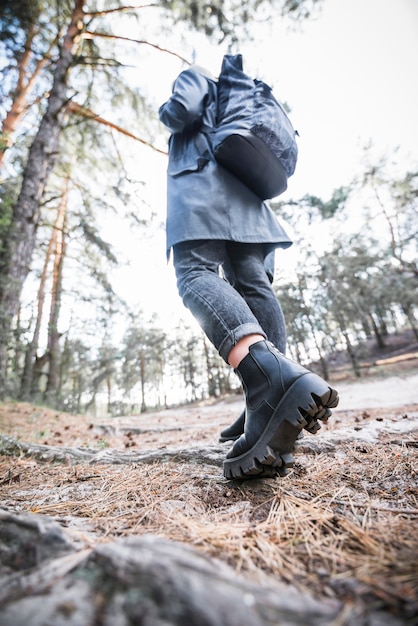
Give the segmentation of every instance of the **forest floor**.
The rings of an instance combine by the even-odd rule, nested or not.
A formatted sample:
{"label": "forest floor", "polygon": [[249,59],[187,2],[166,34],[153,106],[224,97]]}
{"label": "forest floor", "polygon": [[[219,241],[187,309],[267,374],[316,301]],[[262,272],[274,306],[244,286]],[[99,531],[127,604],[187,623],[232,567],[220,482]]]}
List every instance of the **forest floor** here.
{"label": "forest floor", "polygon": [[310,592],[315,598],[338,599],[349,612],[360,605],[363,612],[376,608],[385,614],[385,623],[417,624],[418,600],[418,354],[416,343],[407,349],[394,347],[383,359],[389,362],[364,366],[364,377],[354,380],[345,367],[334,371],[341,404],[315,437],[307,433],[295,448],[296,464],[286,477],[227,482],[222,473],[222,460],[231,444],[218,444],[219,431],[237,417],[243,406],[241,395],[141,415],[109,419],[100,419],[71,415],[23,403],[0,403],[0,431],[3,440],[18,442],[13,451],[3,446],[0,458],[0,506],[9,511],[46,514],[65,527],[77,544],[87,547],[123,536],[151,533],[172,540],[183,542],[232,566],[241,575],[263,585],[273,585],[279,581]]}

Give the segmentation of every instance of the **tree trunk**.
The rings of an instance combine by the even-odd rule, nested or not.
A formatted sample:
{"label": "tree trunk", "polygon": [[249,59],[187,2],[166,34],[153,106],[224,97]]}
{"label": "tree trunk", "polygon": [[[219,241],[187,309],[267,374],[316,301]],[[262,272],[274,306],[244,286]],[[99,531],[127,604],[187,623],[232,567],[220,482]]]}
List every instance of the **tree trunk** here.
{"label": "tree trunk", "polygon": [[45,386],[45,382],[44,382],[47,378],[47,372],[49,365],[49,356],[47,352],[46,352],[40,356],[36,355],[35,360],[32,367],[33,372],[32,373],[31,400],[37,402],[41,402],[43,395],[42,390]]}
{"label": "tree trunk", "polygon": [[319,357],[321,368],[323,378],[327,380],[329,379],[329,374],[328,365],[326,360],[323,355],[315,332],[313,330],[313,335],[314,341]]}
{"label": "tree trunk", "polygon": [[372,330],[369,321],[366,316],[361,315],[361,325],[364,333],[367,339],[371,338],[372,334]]}
{"label": "tree trunk", "polygon": [[46,399],[50,405],[56,406],[57,394],[59,386],[60,374],[60,355],[59,342],[58,323],[61,304],[63,263],[64,263],[66,249],[65,230],[65,221],[68,199],[69,178],[67,178],[58,210],[57,215],[57,231],[56,245],[54,253],[53,280],[51,295],[50,317],[49,318],[48,333],[47,352],[49,356],[49,368],[46,392]]}
{"label": "tree trunk", "polygon": [[106,377],[107,400],[107,415],[111,415],[112,401],[111,402],[112,394],[112,383],[110,374],[108,373]]}
{"label": "tree trunk", "polygon": [[146,410],[145,391],[145,363],[144,350],[142,347],[140,350],[140,374],[141,396],[141,412],[145,412]]}
{"label": "tree trunk", "polygon": [[17,129],[28,108],[28,99],[34,88],[41,71],[51,61],[51,51],[57,43],[57,37],[52,43],[41,59],[37,60],[33,70],[32,68],[34,59],[33,48],[33,40],[38,33],[34,22],[28,33],[24,48],[24,51],[17,63],[18,77],[16,86],[13,93],[13,97],[11,105],[4,118],[1,129],[0,162],[0,171],[4,164],[7,149],[11,147],[13,143],[13,136]]}
{"label": "tree trunk", "polygon": [[6,244],[0,259],[1,280],[0,285],[0,394],[5,395],[7,363],[7,349],[13,319],[17,313],[21,291],[29,270],[35,245],[36,233],[40,215],[40,202],[50,173],[58,153],[59,140],[68,103],[67,86],[69,72],[74,62],[74,55],[83,26],[83,6],[86,0],[75,0],[73,11],[56,66],[53,83],[45,112],[38,131],[29,153],[19,197],[14,208],[11,225],[6,240]]}
{"label": "tree trunk", "polygon": [[48,245],[43,268],[40,279],[37,297],[37,315],[33,337],[26,351],[25,360],[20,392],[20,399],[25,401],[29,399],[32,391],[33,371],[34,363],[36,355],[38,349],[40,332],[42,321],[45,298],[45,291],[48,274],[48,269],[53,251],[56,246],[56,241],[58,232],[59,212],[58,209],[55,222]]}
{"label": "tree trunk", "polygon": [[413,333],[417,341],[418,341],[418,329],[416,325],[416,320],[413,313],[413,308],[411,307],[407,307],[409,308],[403,308],[403,310],[410,324]]}
{"label": "tree trunk", "polygon": [[313,322],[311,317],[307,311],[305,314],[309,325],[316,349],[318,353],[323,377],[327,380],[329,376],[328,366],[326,360],[323,355],[317,337],[315,330],[315,326]]}
{"label": "tree trunk", "polygon": [[207,377],[207,388],[209,397],[217,397],[216,388],[216,383],[213,368],[213,364],[211,363],[209,351],[205,338],[202,338],[204,354],[205,356],[206,369]]}
{"label": "tree trunk", "polygon": [[344,337],[346,344],[348,354],[350,358],[355,376],[359,378],[361,377],[361,372],[357,359],[356,355],[350,340],[349,337],[348,332],[342,329],[342,333]]}
{"label": "tree trunk", "polygon": [[383,349],[385,346],[385,344],[382,333],[381,333],[377,324],[374,318],[373,314],[370,314],[370,318],[372,323],[373,330],[375,335],[377,344],[380,349]]}

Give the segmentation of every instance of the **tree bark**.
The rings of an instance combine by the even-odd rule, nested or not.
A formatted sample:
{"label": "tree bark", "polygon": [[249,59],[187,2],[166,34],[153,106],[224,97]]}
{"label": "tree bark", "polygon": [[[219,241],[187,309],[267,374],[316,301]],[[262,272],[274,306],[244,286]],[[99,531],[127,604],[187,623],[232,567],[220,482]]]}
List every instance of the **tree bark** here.
{"label": "tree bark", "polygon": [[141,412],[145,412],[146,410],[145,391],[145,365],[144,348],[140,348],[140,374],[141,396]]}
{"label": "tree bark", "polygon": [[[43,311],[45,300],[45,296],[46,284],[48,276],[48,269],[53,252],[57,247],[57,239],[60,233],[63,229],[63,201],[58,208],[46,254],[37,295],[37,315],[33,337],[26,351],[25,360],[20,393],[20,400],[29,400],[32,391],[33,371],[34,363],[39,344],[39,339],[43,315]],[[68,185],[68,181],[66,181],[65,185]]]}
{"label": "tree bark", "polygon": [[[323,377],[327,380],[329,377],[329,373],[327,364],[326,360],[323,355],[318,341],[314,323],[312,319],[308,309],[306,307],[305,311],[305,315],[308,322],[315,345],[316,349],[318,353],[320,363]],[[301,289],[301,297],[304,298],[303,293]]]}
{"label": "tree bark", "polygon": [[35,67],[31,72],[28,68],[33,62],[33,41],[38,33],[34,22],[29,31],[25,44],[23,53],[17,64],[18,77],[11,105],[4,118],[0,134],[1,135],[0,156],[0,171],[4,164],[7,149],[13,145],[13,136],[27,111],[29,105],[28,100],[36,84],[36,82],[42,70],[51,60],[50,54],[57,42],[57,38],[52,42],[47,52],[35,63]]}
{"label": "tree bark", "polygon": [[39,343],[39,339],[45,300],[45,290],[49,264],[53,249],[55,245],[56,231],[54,227],[49,241],[37,294],[37,313],[34,332],[31,341],[26,350],[25,355],[24,368],[21,383],[20,392],[19,396],[21,400],[26,401],[30,398],[32,389],[33,375],[33,367]]}
{"label": "tree bark", "polygon": [[381,333],[372,313],[370,313],[370,317],[377,344],[377,346],[381,349],[385,348],[385,344],[382,333]]}
{"label": "tree bark", "polygon": [[342,333],[344,337],[346,344],[347,352],[351,361],[354,373],[357,378],[361,378],[361,372],[357,358],[354,350],[350,340],[348,332],[342,328]]}
{"label": "tree bark", "polygon": [[54,254],[53,279],[51,294],[51,301],[48,332],[47,352],[49,356],[49,367],[46,392],[46,398],[49,404],[55,406],[58,392],[60,376],[60,357],[58,324],[61,305],[63,263],[64,263],[66,249],[65,228],[65,222],[68,200],[69,178],[65,180],[63,192],[60,204],[58,208],[56,227],[57,236]]}
{"label": "tree bark", "polygon": [[18,309],[20,296],[23,285],[29,271],[36,239],[36,234],[40,216],[40,204],[49,174],[55,162],[59,147],[59,140],[68,103],[67,86],[69,73],[74,61],[74,56],[83,27],[83,6],[86,0],[74,0],[74,7],[56,66],[54,78],[45,113],[40,124],[38,132],[29,152],[20,193],[14,209],[6,244],[0,259],[1,278],[0,283],[0,395],[5,395],[6,387],[7,351],[12,321]]}
{"label": "tree bark", "polygon": [[204,353],[206,366],[207,382],[208,393],[209,397],[216,397],[216,384],[214,378],[213,366],[210,360],[209,352],[207,344],[205,338],[202,338],[203,345],[203,349]]}

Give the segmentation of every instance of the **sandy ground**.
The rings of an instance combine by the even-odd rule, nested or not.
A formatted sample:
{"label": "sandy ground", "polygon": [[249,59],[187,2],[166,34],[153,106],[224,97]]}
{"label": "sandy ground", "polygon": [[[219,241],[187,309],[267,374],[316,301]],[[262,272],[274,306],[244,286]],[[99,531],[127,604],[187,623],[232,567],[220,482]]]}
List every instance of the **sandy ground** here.
{"label": "sandy ground", "polygon": [[337,413],[340,411],[356,409],[364,409],[386,407],[399,407],[405,405],[418,403],[418,373],[414,375],[402,376],[394,376],[380,380],[355,382],[345,383],[336,385],[340,396],[340,402],[338,407],[333,411]]}

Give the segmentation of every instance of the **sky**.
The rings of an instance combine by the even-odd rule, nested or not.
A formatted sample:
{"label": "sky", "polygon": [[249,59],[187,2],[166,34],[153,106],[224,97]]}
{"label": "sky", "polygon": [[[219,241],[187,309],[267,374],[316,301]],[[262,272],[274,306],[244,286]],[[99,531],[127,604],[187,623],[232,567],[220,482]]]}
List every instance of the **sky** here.
{"label": "sky", "polygon": [[[263,79],[273,87],[273,92],[280,101],[285,101],[291,108],[290,118],[299,135],[299,156],[295,174],[289,181],[288,190],[281,196],[282,200],[299,198],[308,193],[327,200],[338,187],[349,184],[357,174],[361,174],[364,147],[371,142],[376,157],[386,154],[394,158],[403,172],[417,164],[418,128],[417,120],[418,100],[417,62],[418,58],[418,0],[325,0],[318,18],[305,22],[296,29],[289,30],[287,22],[274,18],[254,29],[255,41],[244,43],[237,52],[243,53],[245,71],[255,77]],[[115,245],[130,262],[130,267],[117,274],[118,289],[131,305],[141,307],[147,315],[156,312],[167,325],[176,325],[179,316],[191,321],[177,294],[173,269],[165,260],[165,239],[163,226],[152,229],[145,240],[133,239],[121,226],[122,241],[115,241]],[[165,173],[167,162],[165,157],[144,149],[131,165],[137,169],[139,164],[147,177],[147,193],[161,224],[165,215]],[[146,76],[142,66],[140,75],[147,80],[156,108],[170,96],[172,80],[183,68],[177,59],[153,55]],[[226,46],[209,44],[202,36],[194,39],[195,62],[218,74]],[[189,49],[177,51],[189,59],[193,50]]]}

